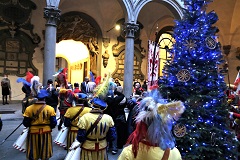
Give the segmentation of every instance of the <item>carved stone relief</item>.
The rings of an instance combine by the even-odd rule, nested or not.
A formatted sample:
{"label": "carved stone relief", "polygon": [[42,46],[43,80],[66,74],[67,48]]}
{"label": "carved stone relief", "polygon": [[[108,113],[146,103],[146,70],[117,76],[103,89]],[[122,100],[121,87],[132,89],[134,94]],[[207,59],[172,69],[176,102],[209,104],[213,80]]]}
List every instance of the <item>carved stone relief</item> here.
{"label": "carved stone relief", "polygon": [[18,31],[18,33],[13,39],[10,34],[8,29],[5,30],[0,30],[0,71],[1,71],[0,75],[3,76],[4,73],[6,73],[14,75],[21,77],[25,76],[27,71],[31,71],[33,74],[37,75],[38,71],[35,67],[32,62],[33,52],[34,54],[34,49],[37,45],[32,43],[32,40],[28,35],[21,31]]}
{"label": "carved stone relief", "polygon": [[77,12],[68,12],[70,13],[63,14],[59,22],[57,29],[57,42],[64,40],[72,39],[76,41],[80,41],[82,42],[88,47],[90,56],[90,69],[95,75],[97,72],[97,68],[98,60],[100,52],[99,46],[99,36],[96,29],[93,25],[90,24],[89,20]]}
{"label": "carved stone relief", "polygon": [[106,50],[102,56],[103,61],[103,65],[105,69],[106,68],[108,64],[108,60],[110,56],[108,53],[108,50]]}
{"label": "carved stone relief", "polygon": [[[115,60],[116,60],[116,68],[112,75],[114,76],[111,76],[115,79],[116,78],[120,79],[122,82],[124,78],[124,66],[125,50],[125,46],[123,45],[124,46],[119,47],[118,52],[117,52]],[[144,80],[144,76],[141,70],[142,59],[144,58],[144,55],[142,55],[140,50],[136,47],[134,47],[134,63],[133,78],[136,79]]]}
{"label": "carved stone relief", "polygon": [[[38,34],[34,33],[33,30],[34,26],[31,23],[31,16],[32,10],[36,10],[36,6],[34,2],[27,0],[1,0],[0,5],[0,27],[2,27],[2,30],[0,30],[0,75],[3,75],[5,73],[11,74],[19,76],[25,76],[26,71],[31,71],[36,75],[38,71],[32,63],[32,57],[34,52],[34,48],[39,44],[41,40]],[[28,30],[30,34],[27,34],[25,31]]]}
{"label": "carved stone relief", "polygon": [[84,43],[88,43],[90,38],[98,38],[96,29],[85,19],[73,13],[72,14],[62,15],[62,16],[58,25],[57,30],[57,42],[59,42],[62,40],[72,39],[76,41],[81,41]]}
{"label": "carved stone relief", "polygon": [[[125,41],[126,31],[123,29],[120,34],[117,38],[117,43],[112,46],[112,52],[114,57],[116,57],[116,68],[114,72],[113,73],[113,78],[117,78],[123,81],[124,73],[124,67],[125,49],[125,44],[124,46]],[[137,79],[144,80],[144,76],[141,70],[142,59],[145,57],[142,53],[145,49],[142,47],[141,46],[141,40],[139,39],[140,35],[140,30],[143,29],[143,25],[139,22],[138,23],[138,29],[134,35],[134,45],[135,43],[134,52],[134,68],[133,75],[134,79]],[[127,24],[123,23],[126,21],[123,19],[119,19],[121,20],[117,21],[117,24],[121,24],[125,29]]]}

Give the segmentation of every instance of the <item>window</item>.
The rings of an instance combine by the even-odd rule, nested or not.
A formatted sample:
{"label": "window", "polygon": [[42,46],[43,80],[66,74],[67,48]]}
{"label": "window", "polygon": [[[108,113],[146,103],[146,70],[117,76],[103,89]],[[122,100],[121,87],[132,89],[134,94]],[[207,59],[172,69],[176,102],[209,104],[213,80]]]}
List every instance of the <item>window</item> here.
{"label": "window", "polygon": [[171,56],[169,51],[172,49],[173,45],[173,44],[175,41],[170,32],[165,32],[163,33],[162,33],[159,39],[160,52],[158,53],[160,54],[159,57],[159,76],[162,76],[162,70],[167,60],[171,59]]}

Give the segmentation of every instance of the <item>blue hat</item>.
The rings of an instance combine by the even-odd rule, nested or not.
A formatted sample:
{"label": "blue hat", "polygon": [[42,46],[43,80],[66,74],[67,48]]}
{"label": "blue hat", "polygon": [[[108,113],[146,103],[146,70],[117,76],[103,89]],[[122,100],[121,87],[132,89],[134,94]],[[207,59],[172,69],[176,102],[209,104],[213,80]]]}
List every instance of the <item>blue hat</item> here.
{"label": "blue hat", "polygon": [[87,100],[88,96],[87,94],[81,93],[77,93],[75,94],[77,99],[83,100]]}
{"label": "blue hat", "polygon": [[41,89],[39,93],[38,91],[37,97],[38,99],[42,99],[48,96],[48,94],[47,90],[43,89]]}
{"label": "blue hat", "polygon": [[96,97],[91,100],[91,104],[92,104],[94,108],[101,108],[102,110],[106,108],[107,107],[107,103],[99,98]]}

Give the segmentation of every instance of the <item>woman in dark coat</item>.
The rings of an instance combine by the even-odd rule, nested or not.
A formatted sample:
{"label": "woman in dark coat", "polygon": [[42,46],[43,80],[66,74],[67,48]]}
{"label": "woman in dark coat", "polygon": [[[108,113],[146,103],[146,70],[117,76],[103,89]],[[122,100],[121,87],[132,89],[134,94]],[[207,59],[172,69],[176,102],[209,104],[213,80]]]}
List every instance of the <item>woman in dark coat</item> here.
{"label": "woman in dark coat", "polygon": [[8,95],[10,95],[11,89],[10,80],[8,79],[8,75],[5,74],[4,77],[1,82],[2,90],[2,103],[3,105],[8,104],[9,104],[8,101]]}

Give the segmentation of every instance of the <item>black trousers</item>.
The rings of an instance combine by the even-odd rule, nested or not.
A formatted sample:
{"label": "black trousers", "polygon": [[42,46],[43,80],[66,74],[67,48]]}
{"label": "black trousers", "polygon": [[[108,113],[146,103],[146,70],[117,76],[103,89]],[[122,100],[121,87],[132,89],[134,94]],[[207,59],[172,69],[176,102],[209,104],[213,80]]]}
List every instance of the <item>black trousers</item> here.
{"label": "black trousers", "polygon": [[[2,103],[4,104],[8,104],[8,95],[2,95]],[[5,101],[4,102],[4,100],[5,100]]]}

